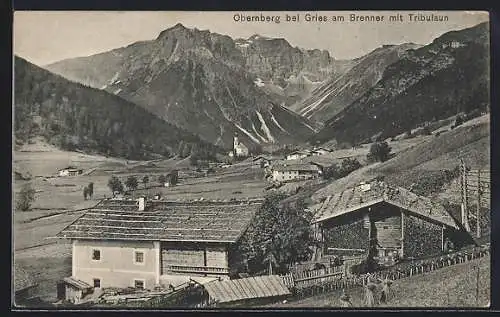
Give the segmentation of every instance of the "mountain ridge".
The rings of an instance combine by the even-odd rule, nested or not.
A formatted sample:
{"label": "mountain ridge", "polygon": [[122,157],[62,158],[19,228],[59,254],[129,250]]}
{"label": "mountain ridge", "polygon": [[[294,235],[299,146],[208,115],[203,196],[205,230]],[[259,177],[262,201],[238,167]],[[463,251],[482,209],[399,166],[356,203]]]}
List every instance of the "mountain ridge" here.
{"label": "mountain ridge", "polygon": [[411,50],[399,60],[387,67],[378,83],[350,105],[326,122],[325,127],[312,138],[313,142],[325,142],[334,138],[340,143],[346,142],[352,144],[365,142],[376,136],[382,139],[395,136],[417,126],[464,112],[478,114],[489,111],[489,28],[487,23],[483,23],[461,30],[448,32],[435,39],[429,44],[415,50]]}
{"label": "mountain ridge", "polygon": [[100,88],[140,105],[164,120],[196,134],[208,141],[226,147],[230,146],[235,132],[244,132],[243,140],[255,146],[276,143],[288,143],[301,142],[308,138],[314,131],[311,124],[298,115],[283,110],[280,101],[266,94],[256,83],[256,75],[245,69],[245,57],[230,36],[185,27],[179,24],[161,32],[155,40],[134,43],[125,47],[87,57],[67,60],[49,65],[48,69],[67,78]]}

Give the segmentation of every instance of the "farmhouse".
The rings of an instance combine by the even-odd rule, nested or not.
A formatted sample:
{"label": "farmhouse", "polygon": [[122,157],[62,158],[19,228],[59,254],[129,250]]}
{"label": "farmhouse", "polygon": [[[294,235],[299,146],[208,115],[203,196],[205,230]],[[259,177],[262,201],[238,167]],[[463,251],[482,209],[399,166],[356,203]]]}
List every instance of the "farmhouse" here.
{"label": "farmhouse", "polygon": [[83,174],[83,170],[82,169],[78,169],[74,167],[67,167],[58,171],[58,175],[61,177],[68,176],[77,176]]}
{"label": "farmhouse", "polygon": [[316,148],[310,151],[310,152],[313,156],[317,156],[327,154],[331,152],[330,150],[323,148],[319,147],[321,148]]}
{"label": "farmhouse", "polygon": [[14,264],[14,280],[15,302],[15,306],[22,306],[29,305],[30,302],[34,300],[34,290],[37,286],[37,284],[31,275],[28,274],[20,265]]}
{"label": "farmhouse", "polygon": [[183,203],[160,201],[148,201],[141,198],[137,200],[105,200],[62,230],[56,237],[72,240],[72,279],[80,281],[97,288],[116,287],[132,287],[140,289],[152,289],[156,286],[180,285],[193,277],[212,277],[228,278],[232,268],[238,264],[232,250],[250,223],[261,202],[205,202]]}
{"label": "farmhouse", "polygon": [[310,156],[310,153],[305,151],[294,151],[286,156],[286,160],[296,160],[304,158]]}
{"label": "farmhouse", "polygon": [[289,165],[277,165],[272,167],[272,180],[280,182],[286,181],[301,180],[310,179],[318,177],[321,173],[321,169],[317,166],[312,164],[291,164]]}
{"label": "farmhouse", "polygon": [[451,243],[457,247],[473,242],[471,236],[463,230],[460,224],[447,212],[443,206],[425,197],[417,195],[403,188],[390,186],[383,182],[374,181],[370,183],[364,183],[327,197],[325,201],[313,208],[315,215],[313,222],[323,242],[323,252],[329,250],[336,254],[343,254],[355,251],[367,252],[371,247],[379,263],[391,264],[398,258],[419,258],[439,254]]}
{"label": "farmhouse", "polygon": [[254,162],[258,163],[260,166],[260,167],[264,168],[269,167],[273,159],[271,157],[263,155],[261,155],[254,158],[253,161]]}

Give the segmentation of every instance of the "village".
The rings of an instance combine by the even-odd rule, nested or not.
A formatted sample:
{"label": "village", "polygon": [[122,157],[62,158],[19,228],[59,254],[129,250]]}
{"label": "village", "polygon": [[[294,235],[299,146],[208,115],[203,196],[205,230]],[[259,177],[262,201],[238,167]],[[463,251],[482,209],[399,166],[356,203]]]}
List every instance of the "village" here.
{"label": "village", "polygon": [[[314,299],[325,303],[325,307],[350,307],[403,306],[412,294],[401,291],[410,279],[446,279],[446,274],[478,276],[466,286],[471,295],[456,304],[486,306],[489,300],[489,180],[489,162],[483,163],[463,155],[456,165],[441,162],[445,157],[460,150],[460,144],[437,147],[459,135],[483,135],[489,122],[488,114],[451,128],[453,118],[435,129],[422,134],[422,127],[399,137],[346,148],[331,146],[308,146],[291,148],[286,151],[255,154],[235,135],[232,150],[221,160],[194,165],[187,159],[144,161],[121,161],[59,151],[59,158],[46,159],[53,167],[44,166],[44,155],[55,155],[54,149],[15,153],[18,162],[33,166],[29,176],[22,169],[16,172],[20,184],[33,183],[36,197],[27,211],[15,213],[15,281],[16,303],[27,306],[74,307],[206,308],[214,307],[302,307]],[[430,184],[447,193],[447,200],[438,199],[427,186],[430,178],[415,179],[412,169],[430,163],[458,171],[440,185]],[[269,230],[268,219],[281,219]],[[409,177],[413,186],[403,186]],[[302,253],[293,255],[286,249]]]}

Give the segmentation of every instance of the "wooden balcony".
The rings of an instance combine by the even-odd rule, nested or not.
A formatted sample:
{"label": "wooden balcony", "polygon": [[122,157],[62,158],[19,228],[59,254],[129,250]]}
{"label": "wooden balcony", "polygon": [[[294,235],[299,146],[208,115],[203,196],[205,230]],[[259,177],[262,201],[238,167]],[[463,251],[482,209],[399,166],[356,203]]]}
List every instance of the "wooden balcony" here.
{"label": "wooden balcony", "polygon": [[229,274],[229,269],[224,267],[219,267],[197,266],[189,266],[173,265],[169,265],[165,267],[165,273],[168,272],[183,273],[206,274],[213,274],[224,275]]}

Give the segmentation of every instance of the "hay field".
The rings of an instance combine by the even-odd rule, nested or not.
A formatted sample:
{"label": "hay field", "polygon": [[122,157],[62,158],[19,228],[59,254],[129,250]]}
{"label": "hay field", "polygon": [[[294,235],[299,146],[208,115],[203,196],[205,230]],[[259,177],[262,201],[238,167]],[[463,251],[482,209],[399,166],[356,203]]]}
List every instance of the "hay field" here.
{"label": "hay field", "polygon": [[[313,195],[313,200],[318,200],[329,195],[334,192],[340,191],[348,187],[373,178],[377,176],[385,176],[386,181],[397,186],[408,187],[420,179],[442,169],[452,169],[459,164],[461,158],[470,166],[474,168],[490,168],[489,117],[484,116],[467,122],[456,128],[443,133],[438,136],[422,136],[411,139],[390,142],[390,147],[400,149],[400,152],[392,151],[397,154],[392,158],[382,163],[378,162],[363,167],[343,178],[333,181]],[[406,142],[406,147],[396,147],[399,142]],[[449,195],[453,195],[455,191],[450,191]]]}

